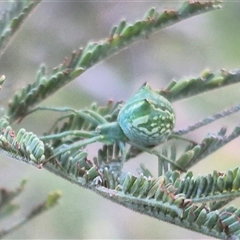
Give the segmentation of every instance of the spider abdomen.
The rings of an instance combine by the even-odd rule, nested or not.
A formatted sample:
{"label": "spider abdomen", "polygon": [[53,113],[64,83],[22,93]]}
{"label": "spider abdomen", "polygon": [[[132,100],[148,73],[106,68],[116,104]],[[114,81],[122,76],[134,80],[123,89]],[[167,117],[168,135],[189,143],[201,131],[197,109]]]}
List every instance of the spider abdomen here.
{"label": "spider abdomen", "polygon": [[117,121],[127,138],[132,142],[142,146],[147,146],[156,145],[166,140],[173,129],[175,121],[175,114],[170,102],[162,96],[151,90],[151,89],[148,85],[144,85],[138,92],[138,93],[128,100],[119,113]]}

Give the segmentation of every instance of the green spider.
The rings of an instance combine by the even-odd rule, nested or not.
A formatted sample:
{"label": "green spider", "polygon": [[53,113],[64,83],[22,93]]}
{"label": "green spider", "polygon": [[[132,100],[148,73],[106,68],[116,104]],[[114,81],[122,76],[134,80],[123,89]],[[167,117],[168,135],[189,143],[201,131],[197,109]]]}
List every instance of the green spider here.
{"label": "green spider", "polygon": [[[151,153],[172,164],[176,167],[182,170],[175,162],[163,156],[151,148],[167,140],[171,134],[173,130],[175,122],[175,115],[174,110],[170,102],[165,98],[152,90],[148,84],[144,84],[136,94],[126,102],[124,106],[120,109],[116,122],[108,122],[101,116],[96,113],[94,117],[96,121],[96,130],[91,132],[81,131],[74,131],[71,133],[87,139],[67,145],[60,146],[56,154],[55,154],[49,158],[51,159],[70,150],[82,148],[89,144],[96,142],[102,142],[108,144],[112,144],[117,143],[121,151],[121,168],[126,160],[127,153],[125,143],[128,143],[144,151]],[[59,134],[43,136],[41,140],[48,140],[66,136],[72,132],[68,131]],[[87,118],[87,113],[91,113],[86,109],[85,114],[80,116]],[[50,108],[40,108],[45,110]]]}

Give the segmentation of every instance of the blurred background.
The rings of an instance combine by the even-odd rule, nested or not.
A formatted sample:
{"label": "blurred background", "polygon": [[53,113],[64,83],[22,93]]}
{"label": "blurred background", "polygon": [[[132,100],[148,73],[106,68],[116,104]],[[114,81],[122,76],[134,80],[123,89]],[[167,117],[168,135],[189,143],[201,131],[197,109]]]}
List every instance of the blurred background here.
{"label": "blurred background", "polygon": [[[240,2],[227,2],[223,4],[223,9],[194,17],[167,28],[135,44],[91,68],[81,76],[41,104],[46,106],[67,106],[77,108],[83,108],[95,101],[105,105],[108,99],[121,100],[126,100],[136,92],[144,82],[148,82],[153,88],[160,89],[165,87],[173,79],[179,80],[184,77],[199,76],[203,70],[208,69],[218,72],[222,67],[230,70],[240,68],[240,30],[239,26],[240,18]],[[60,201],[60,205],[36,218],[25,226],[8,236],[7,239],[21,239],[84,238],[139,239],[150,238],[167,239],[212,239],[131,211],[123,207],[106,200],[92,192],[72,184],[44,170],[40,170],[1,155],[0,162],[0,177],[1,187],[16,188],[21,180],[26,177],[29,181],[26,190],[18,202],[21,206],[21,210],[14,214],[14,218],[5,223],[7,225],[16,222],[33,207],[45,199],[49,191],[61,190],[63,195]],[[85,46],[88,41],[96,41],[107,38],[113,26],[125,19],[129,22],[134,22],[142,18],[149,9],[154,6],[160,12],[165,9],[175,9],[180,6],[182,1],[150,1],[146,2],[110,1],[43,1],[27,20],[10,45],[0,60],[0,73],[6,75],[6,82],[1,93],[1,103],[6,108],[8,100],[13,96],[14,92],[20,89],[27,84],[34,82],[36,73],[41,63],[45,63],[49,71],[63,61],[64,57],[70,56],[72,51]],[[177,117],[176,129],[189,125],[205,117],[238,103],[240,94],[239,85],[234,85],[219,90],[213,91],[182,101],[173,104]],[[239,138],[196,165],[192,170],[195,174],[206,174],[216,170],[221,171],[238,166],[240,157],[239,148]],[[15,130],[21,127],[39,134],[50,125],[52,119],[49,113],[39,112],[28,117],[19,125],[14,126]],[[193,139],[199,141],[210,132],[217,132],[222,126],[227,127],[229,133],[239,122],[239,114],[235,114],[188,135]],[[142,162],[156,174],[157,159],[145,153],[144,155],[132,160],[125,165],[125,170],[134,173]],[[0,11],[4,10],[6,3],[0,3]]]}

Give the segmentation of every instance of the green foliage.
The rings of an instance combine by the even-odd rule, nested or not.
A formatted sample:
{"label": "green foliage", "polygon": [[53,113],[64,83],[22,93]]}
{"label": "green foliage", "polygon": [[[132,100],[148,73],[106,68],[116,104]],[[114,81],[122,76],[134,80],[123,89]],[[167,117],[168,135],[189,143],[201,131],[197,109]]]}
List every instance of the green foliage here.
{"label": "green foliage", "polygon": [[2,13],[2,15],[0,21],[0,44],[1,54],[7,46],[14,35],[26,18],[31,12],[38,4],[41,0],[30,1],[32,0],[23,0],[21,1],[12,1],[12,2],[9,9]]}
{"label": "green foliage", "polygon": [[6,189],[2,188],[0,190],[1,194],[1,198],[0,207],[1,208],[0,212],[1,219],[2,219],[12,214],[19,208],[18,205],[12,203],[11,201],[15,198],[20,194],[21,194],[24,189],[26,182],[27,181],[23,180],[18,188],[14,191],[10,191]]}
{"label": "green foliage", "polygon": [[195,78],[184,78],[178,81],[174,80],[170,82],[166,89],[159,91],[159,95],[160,94],[168,99],[172,101],[174,101],[187,98],[207,91],[213,90],[217,88],[228,86],[228,85],[238,83],[240,80],[240,71],[238,70],[228,71],[224,69],[221,69],[221,71],[214,73],[208,70],[205,70],[199,77]]}
{"label": "green foliage", "polygon": [[[132,111],[132,104],[142,104],[139,112],[134,114],[134,119],[130,123],[129,131],[138,124],[146,109],[150,106],[159,112],[175,114],[165,107],[172,107],[165,98],[172,102],[191,97],[201,93],[240,82],[239,70],[230,71],[223,69],[214,73],[206,70],[198,77],[185,78],[171,81],[165,89],[153,92],[161,96],[161,101],[153,104],[151,98],[147,94],[139,100],[137,94],[128,103],[110,101],[104,106],[94,103],[89,107],[78,110],[72,108],[34,107],[39,103],[53,94],[58,90],[97,63],[118,52],[131,44],[156,32],[165,27],[195,15],[220,8],[219,1],[211,1],[203,2],[187,1],[177,10],[166,10],[160,13],[152,7],[142,19],[131,24],[124,20],[112,29],[109,36],[105,39],[97,42],[90,42],[83,48],[72,53],[71,57],[55,68],[48,77],[44,64],[40,68],[34,83],[30,84],[14,95],[8,106],[8,113],[0,118],[0,148],[11,157],[38,167],[46,169],[67,180],[89,189],[114,202],[133,210],[176,225],[211,236],[222,239],[236,239],[240,237],[239,208],[226,204],[240,196],[240,170],[239,166],[224,172],[218,172],[217,168],[212,174],[195,176],[189,169],[196,164],[240,135],[239,125],[236,126],[230,134],[226,134],[226,128],[222,128],[216,133],[210,133],[197,144],[194,139],[183,149],[172,142],[163,146],[161,150],[153,144],[135,144],[143,143],[146,132],[151,133],[155,125],[148,125],[144,123],[144,130],[134,140],[124,131],[129,125],[120,125],[125,135],[121,136],[116,132],[117,128],[111,127],[118,123],[122,109],[131,106],[127,110]],[[16,121],[20,121],[29,115],[39,110],[43,115],[44,111],[55,111],[58,115],[53,125],[49,126],[49,130],[40,136],[21,128],[16,135],[10,125]],[[154,154],[158,159],[158,174],[157,178],[144,165],[140,165],[139,176],[124,172],[122,168],[123,160],[129,161],[144,152]],[[25,1],[20,4],[16,2],[12,4],[13,8],[2,21],[2,32],[5,33],[8,26],[12,26],[11,34],[5,35],[10,37],[37,2]],[[164,135],[164,140],[168,141],[174,138],[185,140],[182,135],[200,128],[240,110],[240,104],[215,114],[182,129]],[[48,196],[47,200],[35,208],[19,223],[10,229],[0,231],[0,236],[4,236],[28,221],[38,214],[54,206],[61,195],[57,192]],[[3,201],[0,205],[5,207],[1,213],[1,217],[6,217],[18,208],[10,201],[21,192],[22,186],[16,192],[1,191]],[[104,143],[93,157],[89,157],[88,146],[96,142]],[[165,131],[169,123],[173,124],[173,119],[159,129]],[[103,134],[103,126],[107,126],[108,134]],[[121,121],[130,120],[124,114]],[[129,148],[125,148],[125,144],[130,144]],[[1,84],[5,77],[1,77]]]}
{"label": "green foliage", "polygon": [[42,141],[34,134],[32,132],[28,132],[24,129],[23,128],[19,130],[17,134],[12,130],[11,126],[9,126],[8,118],[7,116],[3,116],[0,120],[1,135],[0,136],[0,145],[2,149],[6,151],[13,156],[17,157],[21,157],[22,161],[32,162],[36,164],[40,164],[44,159],[45,161],[44,150],[44,145]]}
{"label": "green foliage", "polygon": [[[10,227],[0,230],[0,238],[2,238],[10,233],[14,230],[20,227],[31,220],[33,218],[55,206],[57,204],[61,194],[60,192],[53,192],[48,195],[46,200],[41,203],[38,205],[33,209],[24,217],[18,222],[11,225]],[[0,217],[1,221],[4,218],[8,217],[14,213],[14,212],[20,208],[20,206],[16,204],[12,203],[12,201],[22,193],[24,189],[26,184],[26,180],[23,180],[20,185],[15,191],[11,191],[7,189],[3,188],[0,189]]]}
{"label": "green foliage", "polygon": [[[239,209],[232,206],[226,208],[219,211],[215,209],[216,202],[235,197],[239,196],[239,185],[240,169],[237,168],[225,174],[215,172],[206,176],[200,176],[194,179],[192,172],[188,172],[181,180],[179,172],[168,172],[163,176],[159,177],[158,179],[148,178],[141,174],[137,177],[130,174],[126,176],[123,182],[112,191],[107,191],[101,187],[97,189],[98,193],[106,197],[111,194],[111,200],[129,208],[159,219],[185,227],[189,229],[222,239],[230,235],[234,235],[238,236],[239,232]],[[232,180],[238,185],[232,186]],[[199,205],[196,203],[206,203]]]}
{"label": "green foliage", "polygon": [[9,114],[11,122],[24,117],[32,107],[52,94],[87,70],[89,68],[98,62],[103,60],[140,39],[156,32],[163,28],[198,14],[220,8],[219,1],[215,1],[211,2],[186,2],[180,7],[178,11],[165,11],[159,14],[155,9],[151,9],[142,20],[132,24],[128,24],[124,21],[123,21],[112,29],[109,37],[104,40],[97,42],[89,42],[85,48],[74,51],[69,59],[65,59],[64,62],[54,69],[50,77],[47,77],[46,73],[46,69],[43,65],[37,74],[36,81],[32,84],[30,84],[15,96],[9,105]]}

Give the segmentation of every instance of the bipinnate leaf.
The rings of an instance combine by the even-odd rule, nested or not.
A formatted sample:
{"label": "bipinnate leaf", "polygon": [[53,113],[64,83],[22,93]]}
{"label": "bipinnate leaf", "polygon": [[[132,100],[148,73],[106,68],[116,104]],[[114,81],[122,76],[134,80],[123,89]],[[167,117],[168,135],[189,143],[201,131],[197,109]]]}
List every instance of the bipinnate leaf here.
{"label": "bipinnate leaf", "polygon": [[22,89],[13,99],[9,104],[8,114],[10,117],[10,122],[17,120],[21,120],[36,104],[45,99],[65,85],[80,75],[92,66],[128,46],[134,42],[144,38],[149,35],[158,31],[161,29],[181,21],[182,20],[193,16],[202,13],[220,8],[219,1],[209,1],[205,2],[185,1],[178,10],[166,10],[161,13],[152,8],[147,13],[143,19],[131,24],[128,23],[124,20],[117,26],[113,28],[109,37],[104,40],[96,42],[89,42],[86,47],[74,52],[70,58],[71,59],[65,59],[64,62],[54,69],[49,78],[46,74],[46,70],[43,65],[40,69],[35,82]]}
{"label": "bipinnate leaf", "polygon": [[22,161],[37,165],[38,167],[45,160],[44,149],[44,145],[42,141],[33,133],[32,132],[28,132],[23,128],[21,128],[16,135],[14,131],[12,128],[9,124],[8,117],[4,116],[0,118],[0,127],[1,131],[0,136],[0,145],[1,149],[5,150],[5,154],[6,153],[17,158]]}
{"label": "bipinnate leaf", "polygon": [[[11,233],[15,230],[19,228],[30,221],[35,217],[49,210],[53,207],[57,205],[61,196],[61,192],[57,191],[56,192],[50,193],[48,195],[45,201],[44,201],[31,210],[30,213],[25,216],[19,221],[16,223],[15,221],[14,224],[7,228],[0,230],[0,238],[2,238],[7,235]],[[16,205],[11,205],[14,206]],[[17,207],[19,207],[18,205]]]}
{"label": "bipinnate leaf", "polygon": [[[108,38],[97,42],[89,42],[87,46],[72,53],[71,57],[55,68],[49,77],[43,64],[39,70],[35,82],[22,89],[9,103],[8,116],[0,117],[0,147],[6,152],[14,157],[40,168],[44,168],[69,181],[89,189],[106,198],[130,209],[173,224],[214,237],[222,239],[240,239],[240,209],[226,204],[240,196],[240,170],[239,166],[224,172],[216,170],[206,176],[202,175],[196,176],[188,169],[240,135],[240,128],[238,124],[228,136],[226,128],[221,128],[218,133],[210,133],[199,143],[191,142],[186,148],[179,153],[175,145],[166,145],[160,150],[154,146],[147,148],[132,145],[127,150],[127,160],[131,159],[143,152],[153,153],[158,159],[158,178],[142,165],[138,176],[122,171],[121,159],[124,154],[117,139],[108,139],[98,135],[97,127],[102,124],[116,122],[123,102],[114,103],[110,100],[104,107],[94,103],[88,108],[83,109],[40,107],[34,109],[35,105],[42,101],[97,63],[118,52],[133,43],[166,27],[197,14],[220,8],[219,1],[185,1],[178,10],[166,10],[160,13],[152,7],[142,19],[130,24],[125,19],[112,29]],[[240,82],[240,70],[227,71],[223,69],[215,73],[206,70],[198,77],[184,78],[178,81],[172,80],[166,88],[157,92],[172,102],[221,87]],[[42,110],[54,111],[62,114],[50,129],[40,137],[22,128],[15,134],[10,124],[16,120],[20,121],[29,114],[37,110]],[[56,205],[60,196],[59,191],[49,195],[47,199],[36,207],[18,223],[10,228],[0,232],[0,237],[4,236],[30,220],[34,217]],[[236,112],[240,110],[240,104],[211,116],[183,129],[174,132],[169,138],[181,138],[185,134]],[[11,17],[11,30],[7,31],[7,25],[1,28],[5,35],[0,40],[0,47],[14,32],[25,17],[36,4],[25,1],[16,8],[20,11],[16,17],[12,17],[10,10],[7,16]],[[22,187],[14,193],[1,190],[0,217],[8,216],[16,210],[18,206],[9,202],[21,192]],[[89,157],[87,146],[103,139],[103,145],[99,148],[94,157]],[[126,138],[121,139],[123,145],[132,143]],[[0,86],[4,79],[3,75],[0,79]]]}
{"label": "bipinnate leaf", "polygon": [[225,69],[221,69],[220,71],[214,73],[208,70],[206,70],[198,77],[186,77],[178,81],[174,80],[172,80],[166,88],[158,92],[160,94],[170,100],[171,102],[190,97],[201,93],[223,87],[240,82],[240,70],[238,69],[229,71]]}
{"label": "bipinnate leaf", "polygon": [[7,46],[10,42],[16,32],[20,27],[24,21],[27,17],[38,4],[42,0],[23,0],[19,1],[17,0],[13,0],[15,1],[10,1],[10,7],[9,9],[4,11],[1,16],[0,19],[0,55],[3,53]]}

